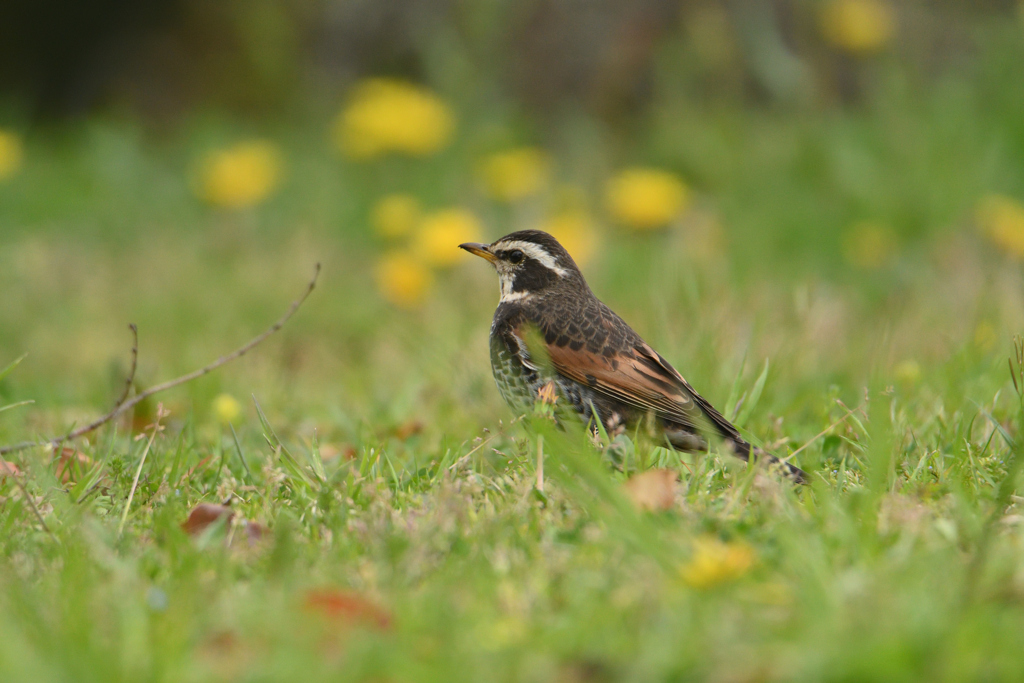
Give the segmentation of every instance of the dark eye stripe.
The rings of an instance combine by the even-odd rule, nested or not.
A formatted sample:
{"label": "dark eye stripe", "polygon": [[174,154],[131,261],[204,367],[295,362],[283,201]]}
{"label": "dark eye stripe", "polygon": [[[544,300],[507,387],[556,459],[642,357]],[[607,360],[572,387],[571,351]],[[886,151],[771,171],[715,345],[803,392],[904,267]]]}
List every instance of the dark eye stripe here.
{"label": "dark eye stripe", "polygon": [[513,264],[518,264],[525,260],[525,256],[524,252],[518,249],[514,249],[512,250],[499,252],[498,256],[503,259],[508,261]]}

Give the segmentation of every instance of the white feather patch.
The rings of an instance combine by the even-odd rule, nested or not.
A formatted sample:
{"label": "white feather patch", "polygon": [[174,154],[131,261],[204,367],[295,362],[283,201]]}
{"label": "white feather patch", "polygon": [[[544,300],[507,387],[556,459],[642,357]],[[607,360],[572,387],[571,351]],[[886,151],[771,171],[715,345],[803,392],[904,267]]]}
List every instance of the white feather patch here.
{"label": "white feather patch", "polygon": [[514,281],[514,275],[510,277],[508,274],[499,274],[500,286],[500,303],[519,301],[527,299],[534,295],[532,292],[522,291],[513,291]]}
{"label": "white feather patch", "polygon": [[524,291],[520,291],[518,292],[510,292],[506,294],[503,293],[500,299],[500,303],[503,303],[526,300],[533,296],[533,293]]}

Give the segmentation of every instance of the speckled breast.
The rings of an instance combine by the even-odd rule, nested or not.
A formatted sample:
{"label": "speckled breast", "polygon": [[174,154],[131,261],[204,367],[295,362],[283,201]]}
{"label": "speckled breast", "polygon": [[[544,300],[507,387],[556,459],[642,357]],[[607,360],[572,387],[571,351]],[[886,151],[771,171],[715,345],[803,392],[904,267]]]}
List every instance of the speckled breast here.
{"label": "speckled breast", "polygon": [[493,377],[503,400],[518,414],[523,414],[531,408],[540,387],[543,383],[535,370],[525,366],[511,349],[500,332],[492,331],[490,338],[490,352]]}
{"label": "speckled breast", "polygon": [[528,414],[537,398],[539,389],[550,380],[555,381],[560,401],[559,408],[570,409],[581,417],[585,422],[589,422],[596,407],[600,418],[610,433],[617,432],[622,423],[622,414],[608,404],[607,400],[597,395],[588,388],[559,375],[550,378],[542,376],[530,366],[524,363],[518,354],[524,354],[529,362],[528,352],[521,348],[513,334],[492,331],[490,345],[492,372],[499,391],[505,401],[517,415]]}

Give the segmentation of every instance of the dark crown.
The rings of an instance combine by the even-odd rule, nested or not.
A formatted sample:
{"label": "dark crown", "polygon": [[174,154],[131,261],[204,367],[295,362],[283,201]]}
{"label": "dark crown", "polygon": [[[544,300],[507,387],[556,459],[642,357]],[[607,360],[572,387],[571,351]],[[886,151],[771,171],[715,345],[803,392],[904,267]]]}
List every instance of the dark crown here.
{"label": "dark crown", "polygon": [[497,245],[504,242],[516,241],[525,242],[537,245],[550,255],[560,267],[579,272],[578,266],[568,252],[552,235],[540,230],[529,229],[517,231],[504,236],[497,240],[492,244]]}

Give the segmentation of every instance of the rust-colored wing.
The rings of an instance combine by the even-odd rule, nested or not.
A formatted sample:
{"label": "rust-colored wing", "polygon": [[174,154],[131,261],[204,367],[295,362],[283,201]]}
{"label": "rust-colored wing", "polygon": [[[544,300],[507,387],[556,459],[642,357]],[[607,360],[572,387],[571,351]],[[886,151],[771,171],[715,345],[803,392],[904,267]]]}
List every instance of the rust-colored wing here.
{"label": "rust-colored wing", "polygon": [[677,371],[647,345],[642,342],[635,347],[610,352],[596,353],[584,347],[574,351],[569,345],[559,346],[549,343],[546,350],[555,369],[559,374],[589,387],[595,391],[643,412],[652,412],[659,417],[702,432],[710,421],[727,438],[739,438],[734,428],[690,387]]}

